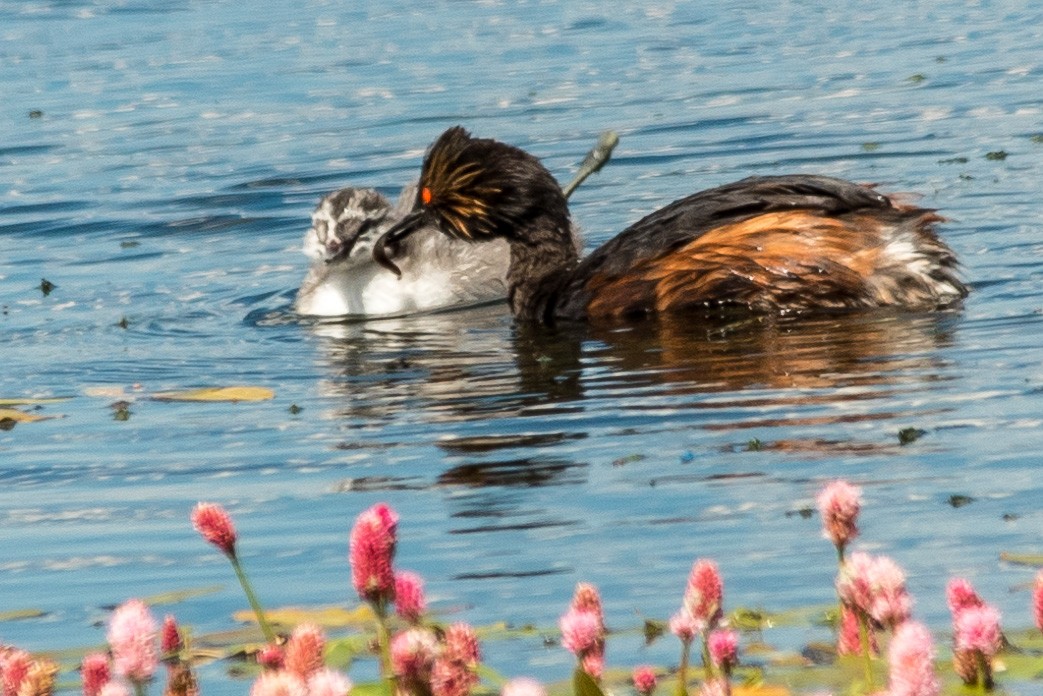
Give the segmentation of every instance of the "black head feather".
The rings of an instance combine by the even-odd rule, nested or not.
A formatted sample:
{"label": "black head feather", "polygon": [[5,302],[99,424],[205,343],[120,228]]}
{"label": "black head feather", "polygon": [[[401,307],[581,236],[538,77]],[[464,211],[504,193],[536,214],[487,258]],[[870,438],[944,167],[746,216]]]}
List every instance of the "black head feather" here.
{"label": "black head feather", "polygon": [[450,236],[475,241],[496,237],[519,238],[529,222],[537,217],[548,216],[568,222],[568,211],[565,197],[555,179],[538,159],[522,150],[494,140],[474,138],[462,127],[453,127],[444,132],[432,145],[423,162],[416,207],[436,222],[442,231]]}

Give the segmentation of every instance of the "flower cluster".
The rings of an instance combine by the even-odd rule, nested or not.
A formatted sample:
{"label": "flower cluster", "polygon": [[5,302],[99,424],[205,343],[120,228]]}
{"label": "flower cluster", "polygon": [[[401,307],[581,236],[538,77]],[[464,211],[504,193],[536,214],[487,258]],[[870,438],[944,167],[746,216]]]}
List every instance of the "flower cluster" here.
{"label": "flower cluster", "polygon": [[49,696],[53,693],[58,667],[55,663],[45,658],[35,657],[23,650],[7,646],[0,645],[0,694],[19,696]]}
{"label": "flower cluster", "polygon": [[[264,670],[251,687],[250,696],[346,696],[352,690],[352,683],[345,675],[324,665],[324,651],[327,639],[321,628],[312,624],[304,624],[295,628],[281,650],[275,646],[268,646]],[[275,658],[275,652],[282,653]]]}
{"label": "flower cluster", "polygon": [[378,503],[359,515],[350,534],[350,559],[353,585],[359,597],[381,609],[395,599],[395,576],[393,568],[393,561],[397,540],[398,515],[386,504]]}
{"label": "flower cluster", "polygon": [[594,585],[587,583],[578,583],[568,611],[560,618],[559,625],[562,635],[562,645],[576,656],[581,668],[596,680],[601,678],[604,667],[605,639],[606,634],[603,609],[599,591]]}
{"label": "flower cluster", "polygon": [[989,690],[993,684],[993,671],[992,662],[1002,643],[999,612],[981,598],[967,579],[955,578],[948,583],[946,590],[947,602],[952,613],[953,625],[953,662],[955,671],[966,684],[980,684]]}
{"label": "flower cluster", "polygon": [[843,558],[845,548],[858,535],[857,518],[861,508],[861,489],[839,479],[825,486],[816,499],[823,526],[823,535],[832,541],[838,552],[839,556]]}

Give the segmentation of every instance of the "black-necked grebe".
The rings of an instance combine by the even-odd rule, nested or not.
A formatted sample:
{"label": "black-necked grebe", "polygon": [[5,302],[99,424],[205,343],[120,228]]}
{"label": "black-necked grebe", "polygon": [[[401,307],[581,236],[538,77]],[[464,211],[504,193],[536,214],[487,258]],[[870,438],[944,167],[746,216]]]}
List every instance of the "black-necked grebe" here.
{"label": "black-necked grebe", "polygon": [[510,264],[507,274],[511,310],[519,320],[538,321],[598,319],[673,311],[712,310],[738,307],[763,312],[888,307],[935,309],[965,298],[967,289],[957,276],[957,258],[933,230],[940,217],[930,210],[899,204],[872,188],[829,177],[805,175],[753,177],[691,195],[650,214],[580,261],[568,234],[571,226],[566,200],[553,177],[536,158],[522,150],[494,140],[473,138],[463,128],[453,127],[436,139],[424,159],[414,209],[375,244],[375,260],[393,269],[389,253],[422,226],[435,226],[450,237],[470,241],[506,239],[510,245]]}
{"label": "black-necked grebe", "polygon": [[[300,314],[329,317],[350,315],[374,317],[397,316],[452,307],[479,304],[500,300],[508,294],[506,277],[510,255],[507,241],[498,239],[471,244],[447,237],[431,225],[421,226],[396,252],[401,278],[397,278],[375,262],[372,253],[375,241],[409,213],[416,198],[416,184],[404,188],[395,206],[374,189],[346,188],[324,196],[312,215],[312,224],[305,236],[303,252],[314,260],[296,296],[293,308]],[[618,139],[613,132],[604,135],[580,166],[575,177],[566,188],[566,196],[591,174],[597,171],[607,162]],[[582,246],[578,236],[570,226],[569,239],[575,250]]]}

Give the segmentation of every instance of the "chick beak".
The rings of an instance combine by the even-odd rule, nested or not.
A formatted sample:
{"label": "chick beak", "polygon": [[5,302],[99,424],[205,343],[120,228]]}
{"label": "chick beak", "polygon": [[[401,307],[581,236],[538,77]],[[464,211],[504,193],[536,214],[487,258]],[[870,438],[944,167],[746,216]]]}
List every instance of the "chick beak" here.
{"label": "chick beak", "polygon": [[394,273],[397,277],[401,278],[401,271],[390,258],[398,252],[399,244],[410,235],[421,227],[424,219],[424,210],[414,210],[396,224],[378,239],[373,249],[373,258],[381,266]]}

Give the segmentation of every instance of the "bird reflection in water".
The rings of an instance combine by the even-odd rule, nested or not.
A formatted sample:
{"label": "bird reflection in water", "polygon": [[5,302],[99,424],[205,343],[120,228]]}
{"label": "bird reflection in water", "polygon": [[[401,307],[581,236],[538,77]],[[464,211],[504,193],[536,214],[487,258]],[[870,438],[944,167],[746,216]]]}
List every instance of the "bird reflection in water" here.
{"label": "bird reflection in water", "polygon": [[382,447],[432,440],[454,465],[439,476],[439,482],[477,486],[539,485],[575,481],[576,467],[555,459],[544,467],[541,457],[579,449],[573,441],[587,437],[592,425],[603,429],[621,414],[668,412],[673,427],[718,432],[768,428],[778,433],[766,446],[807,451],[882,451],[889,446],[795,438],[790,430],[844,423],[923,418],[927,393],[948,377],[939,350],[949,344],[959,315],[951,311],[913,314],[884,310],[850,314],[788,317],[743,315],[732,320],[696,320],[689,316],[665,316],[617,326],[560,326],[556,328],[513,326],[500,305],[467,311],[355,324],[316,324],[329,376],[321,385],[322,393],[339,401],[331,417],[342,422],[355,440],[372,432]]}

